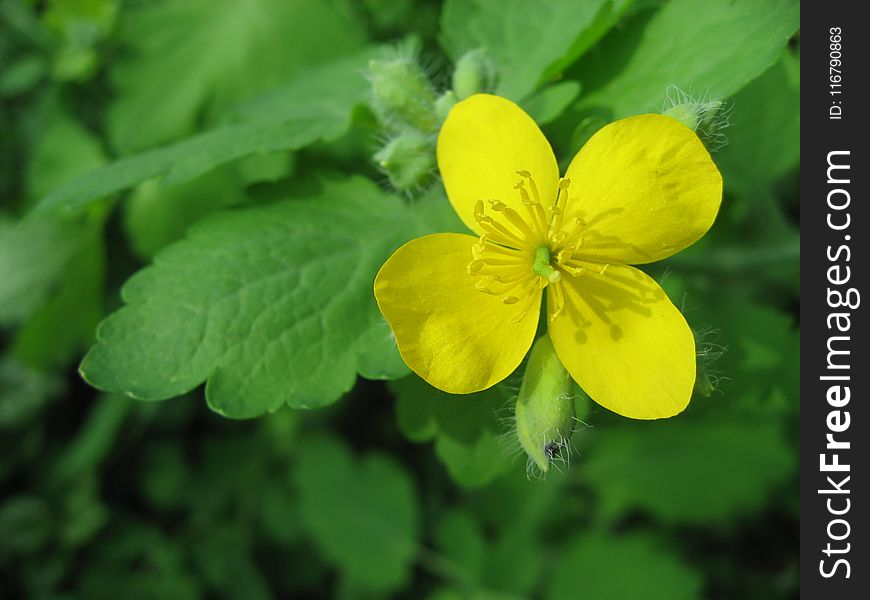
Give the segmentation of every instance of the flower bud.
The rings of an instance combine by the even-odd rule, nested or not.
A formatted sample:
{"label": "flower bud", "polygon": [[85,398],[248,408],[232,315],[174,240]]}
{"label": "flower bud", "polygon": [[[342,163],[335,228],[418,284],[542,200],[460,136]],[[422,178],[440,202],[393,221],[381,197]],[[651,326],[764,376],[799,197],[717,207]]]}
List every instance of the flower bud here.
{"label": "flower bud", "polygon": [[715,365],[725,352],[725,348],[715,342],[718,335],[717,331],[707,328],[693,330],[696,349],[696,378],[694,388],[694,392],[704,397],[710,397],[717,388],[721,377],[721,372],[715,369]]}
{"label": "flower bud", "polygon": [[489,91],[494,87],[495,79],[495,66],[486,49],[480,48],[466,53],[457,61],[453,75],[452,82],[453,90],[460,101],[476,93]]}
{"label": "flower bud", "polygon": [[435,102],[435,112],[440,122],[443,122],[446,118],[450,110],[458,101],[456,94],[452,90],[448,90],[441,95]]}
{"label": "flower bud", "polygon": [[545,475],[554,459],[568,460],[560,453],[569,451],[568,442],[574,428],[575,414],[572,379],[560,361],[549,337],[545,334],[535,342],[530,355],[519,391],[516,408],[516,432],[520,443],[529,458],[529,467],[538,469]]}
{"label": "flower bud", "polygon": [[409,128],[392,139],[374,155],[374,159],[389,178],[391,185],[399,191],[409,192],[424,186],[435,172],[435,149],[433,136]]}
{"label": "flower bud", "polygon": [[368,74],[372,92],[371,106],[382,125],[397,131],[407,126],[421,131],[435,133],[440,123],[435,113],[436,94],[428,77],[414,56],[398,55],[386,60],[370,60]]}
{"label": "flower bud", "polygon": [[696,132],[709,151],[713,152],[726,144],[727,140],[724,131],[730,124],[729,118],[730,108],[722,99],[698,99],[674,86],[670,86],[662,113],[679,121]]}

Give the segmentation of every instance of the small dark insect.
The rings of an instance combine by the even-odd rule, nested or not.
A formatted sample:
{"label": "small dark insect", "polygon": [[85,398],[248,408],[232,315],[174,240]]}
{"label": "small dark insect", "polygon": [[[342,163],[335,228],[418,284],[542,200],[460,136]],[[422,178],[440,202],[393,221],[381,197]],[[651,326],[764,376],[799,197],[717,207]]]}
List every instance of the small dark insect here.
{"label": "small dark insect", "polygon": [[545,444],[543,449],[544,453],[548,459],[552,461],[555,457],[559,456],[561,448],[561,443],[553,441]]}

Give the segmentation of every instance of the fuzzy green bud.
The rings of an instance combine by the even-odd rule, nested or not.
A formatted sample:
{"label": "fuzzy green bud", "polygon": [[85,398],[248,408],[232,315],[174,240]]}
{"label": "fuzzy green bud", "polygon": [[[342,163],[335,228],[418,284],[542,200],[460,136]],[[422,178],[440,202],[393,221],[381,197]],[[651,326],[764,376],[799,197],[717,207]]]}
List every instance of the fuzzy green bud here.
{"label": "fuzzy green bud", "polygon": [[459,100],[464,99],[476,93],[488,91],[494,87],[495,73],[494,63],[485,49],[480,48],[469,52],[459,58],[456,64],[452,79],[452,88]]}
{"label": "fuzzy green bud", "polygon": [[408,192],[419,188],[426,184],[435,171],[435,142],[433,136],[414,130],[407,130],[392,139],[373,156],[375,160],[381,168],[388,176],[391,184],[399,191]]}
{"label": "fuzzy green bud", "polygon": [[721,373],[714,368],[715,364],[725,352],[725,348],[715,343],[716,331],[705,328],[693,331],[696,349],[696,378],[694,388],[694,392],[704,397],[710,397],[717,388]]}
{"label": "fuzzy green bud", "polygon": [[516,408],[516,432],[521,445],[532,464],[546,474],[551,464],[563,450],[567,452],[567,442],[574,430],[575,412],[572,380],[559,359],[549,337],[545,335],[536,340],[530,355],[519,391]]}
{"label": "fuzzy green bud", "polygon": [[443,123],[452,107],[459,101],[456,95],[452,90],[448,90],[441,95],[436,101],[435,106],[435,112],[440,122]]}
{"label": "fuzzy green bud", "polygon": [[668,91],[667,97],[662,113],[679,121],[697,133],[699,137],[711,152],[716,150],[727,143],[724,131],[729,125],[729,108],[725,102],[720,99],[697,99],[673,86]]}
{"label": "fuzzy green bud", "polygon": [[664,112],[663,114],[671,117],[682,123],[691,129],[696,130],[699,124],[699,113],[698,106],[693,103],[687,103],[674,106]]}
{"label": "fuzzy green bud", "polygon": [[705,398],[709,398],[715,390],[715,386],[709,374],[701,363],[699,362],[696,369],[696,379],[694,387],[694,391]]}
{"label": "fuzzy green bud", "polygon": [[381,123],[394,130],[410,127],[425,132],[435,133],[440,123],[435,113],[436,94],[427,75],[413,56],[400,56],[387,60],[370,60],[368,74],[372,92],[371,102],[372,108]]}

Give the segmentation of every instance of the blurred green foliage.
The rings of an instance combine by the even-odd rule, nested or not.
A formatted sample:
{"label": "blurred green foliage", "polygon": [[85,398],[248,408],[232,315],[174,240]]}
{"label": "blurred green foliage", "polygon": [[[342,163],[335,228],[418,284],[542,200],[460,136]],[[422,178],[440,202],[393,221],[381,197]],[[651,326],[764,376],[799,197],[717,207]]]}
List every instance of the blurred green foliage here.
{"label": "blurred green foliage", "polygon": [[[526,2],[494,0],[218,0],[0,0],[0,596],[12,598],[403,598],[456,599],[789,598],[797,596],[798,249],[799,75],[797,0],[611,0]],[[702,98],[725,97],[731,107],[727,145],[714,154],[727,191],[717,223],[703,241],[652,269],[696,331],[708,397],[697,394],[686,413],[665,422],[633,422],[607,412],[578,394],[573,466],[542,481],[528,481],[509,424],[517,377],[474,396],[447,396],[408,374],[371,294],[372,278],[383,260],[404,241],[430,231],[461,230],[437,182],[410,197],[390,190],[373,156],[401,131],[378,110],[365,72],[371,60],[390,61],[396,44],[416,50],[430,83],[421,107],[449,103],[452,65],[473,51],[456,93],[478,85],[519,102],[543,125],[559,156],[569,158],[596,129],[614,118],[661,109],[671,85]]]}

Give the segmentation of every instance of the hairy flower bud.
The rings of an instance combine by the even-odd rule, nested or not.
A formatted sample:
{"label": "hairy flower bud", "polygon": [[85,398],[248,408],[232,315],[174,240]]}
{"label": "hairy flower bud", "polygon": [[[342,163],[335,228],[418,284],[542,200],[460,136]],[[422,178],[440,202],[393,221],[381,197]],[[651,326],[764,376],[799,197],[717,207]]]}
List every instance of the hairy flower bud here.
{"label": "hairy flower bud", "polygon": [[674,118],[695,131],[708,149],[712,152],[724,146],[728,141],[723,131],[730,125],[729,117],[730,107],[721,99],[702,98],[698,99],[672,85],[668,90],[665,104],[661,112],[665,115]]}
{"label": "hairy flower bud", "polygon": [[453,90],[460,101],[476,93],[490,91],[494,87],[495,79],[495,66],[487,51],[482,48],[468,52],[459,58],[456,64],[452,80]]}
{"label": "hairy flower bud", "polygon": [[435,113],[436,94],[428,77],[414,55],[409,56],[407,52],[398,52],[396,56],[383,60],[370,60],[368,74],[372,89],[371,106],[381,124],[395,131],[408,127],[433,134],[441,123]]}
{"label": "hairy flower bud", "polygon": [[374,159],[389,178],[391,185],[399,191],[410,192],[423,186],[433,175],[435,171],[435,153],[433,136],[409,128],[392,139],[374,155]]}
{"label": "hairy flower bud", "polygon": [[456,94],[452,90],[448,90],[438,97],[435,103],[435,111],[439,121],[443,122],[447,117],[450,110],[458,101]]}
{"label": "hairy flower bud", "polygon": [[717,343],[718,331],[707,328],[693,329],[696,349],[696,378],[694,388],[694,392],[704,397],[710,397],[717,388],[722,375],[714,366],[723,355],[726,349]]}
{"label": "hairy flower bud", "polygon": [[536,340],[528,361],[519,392],[516,408],[516,432],[521,445],[528,456],[530,469],[536,467],[545,474],[555,459],[567,460],[568,442],[574,428],[575,414],[572,379],[558,358],[549,336],[545,335]]}

